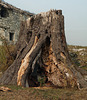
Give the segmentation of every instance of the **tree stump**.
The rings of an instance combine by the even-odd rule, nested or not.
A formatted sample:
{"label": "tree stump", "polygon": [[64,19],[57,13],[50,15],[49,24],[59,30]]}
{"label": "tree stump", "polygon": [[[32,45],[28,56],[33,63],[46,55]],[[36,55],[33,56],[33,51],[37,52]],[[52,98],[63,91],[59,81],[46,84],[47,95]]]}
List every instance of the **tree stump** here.
{"label": "tree stump", "polygon": [[2,85],[9,84],[16,84],[25,87],[35,87],[40,85],[39,81],[39,78],[43,78],[45,84],[49,82],[50,86],[63,87],[73,87],[84,88],[87,86],[87,82],[84,79],[81,73],[76,69],[74,65],[73,65],[68,52],[66,40],[64,30],[64,17],[61,10],[51,10],[48,12],[42,13],[35,15],[23,22],[22,22],[20,30],[19,39],[16,45],[16,58],[12,65],[8,68],[1,78],[0,80],[0,84],[4,84]]}

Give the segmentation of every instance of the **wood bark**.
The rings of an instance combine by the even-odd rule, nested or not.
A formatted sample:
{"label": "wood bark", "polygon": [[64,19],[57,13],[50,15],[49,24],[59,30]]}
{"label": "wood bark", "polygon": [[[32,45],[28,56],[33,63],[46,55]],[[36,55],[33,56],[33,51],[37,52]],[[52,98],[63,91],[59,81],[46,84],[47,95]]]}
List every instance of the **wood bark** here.
{"label": "wood bark", "polygon": [[26,87],[39,86],[40,84],[38,81],[39,77],[43,78],[46,86],[48,82],[51,85],[49,86],[64,87],[74,87],[83,88],[87,87],[87,83],[84,78],[83,76],[74,65],[71,60],[68,52],[66,40],[64,30],[64,17],[61,10],[52,10],[50,11],[45,13],[41,13],[31,17],[24,22],[22,22],[19,37],[19,39],[16,45],[17,49],[16,47],[17,54],[16,52],[16,58],[12,65],[8,68],[1,78],[0,80],[0,84],[15,84],[20,85]]}

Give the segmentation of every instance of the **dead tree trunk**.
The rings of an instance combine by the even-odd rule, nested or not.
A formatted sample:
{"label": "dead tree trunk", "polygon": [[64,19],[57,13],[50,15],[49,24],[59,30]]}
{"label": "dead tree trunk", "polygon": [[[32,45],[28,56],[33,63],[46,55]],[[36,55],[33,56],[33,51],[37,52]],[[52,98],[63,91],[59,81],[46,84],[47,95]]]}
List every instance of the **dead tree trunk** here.
{"label": "dead tree trunk", "polygon": [[87,86],[87,82],[84,79],[80,72],[78,72],[72,63],[70,59],[67,47],[64,31],[64,17],[61,10],[54,10],[45,13],[41,13],[34,16],[28,19],[24,22],[22,22],[22,23],[20,31],[19,38],[17,45],[17,54],[16,58],[14,62],[7,70],[3,75],[0,80],[0,84],[15,84],[27,87],[34,86],[38,86],[40,85],[38,81],[40,79],[38,78],[43,78],[45,83],[47,83],[49,82],[51,86],[64,87],[85,87]]}

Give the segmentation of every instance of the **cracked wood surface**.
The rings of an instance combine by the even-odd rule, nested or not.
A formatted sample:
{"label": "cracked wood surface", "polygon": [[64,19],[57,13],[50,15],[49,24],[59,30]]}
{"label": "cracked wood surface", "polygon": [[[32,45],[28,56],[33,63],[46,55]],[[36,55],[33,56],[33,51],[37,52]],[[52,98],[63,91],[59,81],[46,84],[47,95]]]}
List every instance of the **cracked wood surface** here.
{"label": "cracked wood surface", "polygon": [[21,80],[22,76],[25,72],[25,71],[27,68],[29,64],[29,60],[31,59],[29,59],[31,54],[36,47],[38,40],[37,36],[36,35],[34,43],[31,49],[26,55],[25,57],[22,61],[20,68],[18,72],[17,83],[17,85],[21,85]]}

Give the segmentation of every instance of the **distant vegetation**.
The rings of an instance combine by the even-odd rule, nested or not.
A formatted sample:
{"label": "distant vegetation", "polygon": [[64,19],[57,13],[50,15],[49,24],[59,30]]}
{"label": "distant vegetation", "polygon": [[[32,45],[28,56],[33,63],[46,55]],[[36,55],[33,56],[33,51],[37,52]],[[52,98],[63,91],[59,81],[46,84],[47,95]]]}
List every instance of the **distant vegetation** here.
{"label": "distant vegetation", "polygon": [[80,46],[74,46],[70,45],[68,46],[69,52],[69,53],[74,64],[81,68],[85,69],[86,71],[87,69],[87,47],[85,46],[86,47]]}
{"label": "distant vegetation", "polygon": [[14,51],[15,45],[8,45],[8,41],[4,38],[0,37],[0,38],[2,41],[2,46],[0,46],[0,72],[3,72],[13,63],[14,59]]}
{"label": "distant vegetation", "polygon": [[9,45],[8,47],[4,46],[0,46],[0,71],[3,72],[13,63],[14,59],[14,57],[13,57],[11,52],[14,50],[14,46]]}

